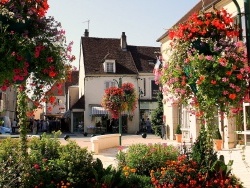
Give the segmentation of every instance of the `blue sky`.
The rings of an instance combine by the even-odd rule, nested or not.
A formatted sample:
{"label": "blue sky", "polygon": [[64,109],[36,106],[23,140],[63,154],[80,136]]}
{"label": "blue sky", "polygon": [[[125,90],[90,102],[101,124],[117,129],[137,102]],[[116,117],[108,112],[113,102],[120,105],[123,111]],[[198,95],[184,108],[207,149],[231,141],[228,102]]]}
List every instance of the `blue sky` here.
{"label": "blue sky", "polygon": [[46,16],[54,16],[57,21],[61,22],[62,26],[66,31],[67,42],[74,41],[73,49],[73,53],[77,58],[73,65],[78,67],[80,47],[80,38],[83,36],[85,29],[88,29],[88,20],[90,20],[89,25],[89,37],[108,38],[119,38],[124,31],[127,37],[127,42],[129,45],[144,46],[154,46],[159,47],[160,43],[155,41],[173,25],[188,11],[200,1],[198,0],[48,0],[50,8]]}

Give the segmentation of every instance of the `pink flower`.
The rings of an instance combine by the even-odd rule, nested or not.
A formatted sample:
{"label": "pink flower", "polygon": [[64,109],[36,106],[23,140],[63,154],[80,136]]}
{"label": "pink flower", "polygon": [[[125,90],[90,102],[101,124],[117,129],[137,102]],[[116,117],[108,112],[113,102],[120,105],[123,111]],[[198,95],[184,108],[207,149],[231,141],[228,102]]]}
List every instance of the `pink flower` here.
{"label": "pink flower", "polygon": [[213,60],[213,56],[209,55],[207,55],[206,57],[205,55],[205,59],[210,61]]}

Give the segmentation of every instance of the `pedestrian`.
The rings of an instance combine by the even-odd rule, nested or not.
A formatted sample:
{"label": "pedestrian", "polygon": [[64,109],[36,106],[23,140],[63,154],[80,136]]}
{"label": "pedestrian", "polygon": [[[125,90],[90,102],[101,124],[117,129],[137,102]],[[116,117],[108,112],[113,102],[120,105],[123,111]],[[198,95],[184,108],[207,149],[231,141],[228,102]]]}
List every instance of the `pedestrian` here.
{"label": "pedestrian", "polygon": [[144,126],[146,126],[144,118],[142,118],[140,125],[140,132],[145,132],[146,131],[146,127]]}
{"label": "pedestrian", "polygon": [[151,122],[149,118],[148,117],[145,123],[146,125],[147,132],[150,133],[152,132],[151,127]]}
{"label": "pedestrian", "polygon": [[32,128],[33,134],[38,134],[37,120],[35,119],[33,122],[33,127]]}
{"label": "pedestrian", "polygon": [[11,124],[12,132],[13,133],[15,133],[15,129],[17,128],[17,122],[15,118],[14,118]]}

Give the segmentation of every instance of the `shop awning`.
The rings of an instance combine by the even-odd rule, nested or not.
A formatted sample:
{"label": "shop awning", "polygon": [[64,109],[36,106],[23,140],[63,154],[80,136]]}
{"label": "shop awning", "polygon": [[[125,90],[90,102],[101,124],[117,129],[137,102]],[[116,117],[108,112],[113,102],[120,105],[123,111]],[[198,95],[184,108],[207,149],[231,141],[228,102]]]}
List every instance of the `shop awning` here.
{"label": "shop awning", "polygon": [[103,108],[104,107],[95,106],[93,107],[92,108],[91,115],[94,116],[101,116],[108,115],[108,111]]}

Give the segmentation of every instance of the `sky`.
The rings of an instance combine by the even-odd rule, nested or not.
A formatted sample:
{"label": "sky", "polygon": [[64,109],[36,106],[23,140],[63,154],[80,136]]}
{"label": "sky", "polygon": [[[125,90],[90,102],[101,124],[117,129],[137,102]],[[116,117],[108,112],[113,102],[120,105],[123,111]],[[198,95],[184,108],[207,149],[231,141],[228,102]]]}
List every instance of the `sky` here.
{"label": "sky", "polygon": [[48,0],[50,8],[48,11],[47,16],[53,16],[57,21],[61,22],[62,26],[66,33],[67,42],[73,41],[74,43],[72,52],[76,57],[76,59],[72,65],[78,68],[79,66],[80,40],[84,33],[85,29],[89,29],[89,37],[108,38],[120,38],[123,31],[126,33],[128,45],[143,46],[149,46],[160,47],[160,43],[155,41],[160,37],[190,10],[195,5],[200,1],[198,0]]}

